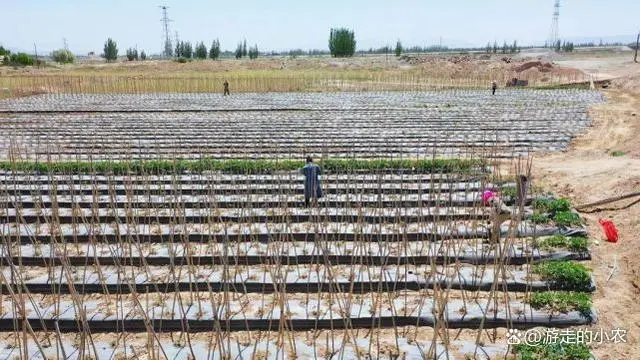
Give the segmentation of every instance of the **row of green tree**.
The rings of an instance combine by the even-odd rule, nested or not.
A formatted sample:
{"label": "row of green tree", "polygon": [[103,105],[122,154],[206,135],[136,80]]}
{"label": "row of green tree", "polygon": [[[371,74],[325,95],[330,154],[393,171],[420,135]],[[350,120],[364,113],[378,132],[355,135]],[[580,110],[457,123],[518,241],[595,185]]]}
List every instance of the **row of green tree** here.
{"label": "row of green tree", "polygon": [[[17,65],[30,66],[35,64],[42,61],[37,60],[32,56],[26,53],[13,53],[4,47],[0,46],[0,61],[5,65]],[[67,63],[72,63],[75,61],[75,57],[72,52],[67,49],[62,49],[51,52],[51,58],[55,61],[62,64]]]}
{"label": "row of green tree", "polygon": [[[204,59],[209,58],[215,60],[219,58],[221,53],[220,41],[216,38],[209,49],[203,42],[196,43],[195,48],[189,41],[177,41],[175,49],[171,52],[175,57],[182,61],[193,59]],[[118,57],[118,51],[117,44],[113,39],[109,38],[105,43],[103,57],[108,61],[115,61]],[[257,45],[247,50],[246,42],[238,44],[238,50],[236,50],[236,58],[240,58],[248,55],[252,59],[258,58],[259,53]],[[146,55],[143,50],[139,55],[136,48],[129,48],[126,53],[128,61],[142,60],[146,60]]]}
{"label": "row of green tree", "polygon": [[259,51],[257,45],[255,45],[252,47],[248,49],[246,39],[242,42],[238,43],[234,55],[236,59],[240,59],[240,58],[248,56],[251,59],[256,59],[259,55]]}
{"label": "row of green tree", "polygon": [[194,48],[190,42],[184,41],[178,41],[174,53],[175,57],[179,58],[188,59],[204,59],[209,58],[215,60],[219,58],[221,53],[220,44],[219,40],[215,39],[212,43],[211,47],[208,49],[204,42],[197,43]]}
{"label": "row of green tree", "polygon": [[136,61],[140,60],[141,61],[145,61],[147,58],[146,52],[142,49],[139,53],[137,49],[138,48],[128,48],[126,52],[126,56],[129,61]]}
{"label": "row of green tree", "polygon": [[[631,48],[635,48],[635,43],[628,44],[621,42],[605,42],[601,39],[598,43],[592,42],[588,42],[576,43],[570,42],[574,47],[578,47],[582,48],[587,47],[599,47],[622,46],[627,46]],[[557,49],[557,42],[550,47],[549,42],[545,42],[544,47],[547,48],[553,48]],[[568,42],[564,42],[565,45]],[[561,50],[562,48],[562,43],[561,44]]]}
{"label": "row of green tree", "polygon": [[[202,42],[196,44],[195,49],[190,42],[184,41],[177,41],[173,55],[180,60],[194,59],[219,59],[221,52],[220,43],[217,39],[212,42],[211,48],[207,49],[206,45]],[[355,31],[345,28],[331,28],[329,38],[329,53],[334,57],[350,57],[354,55],[356,51],[356,46]],[[246,40],[237,44],[234,56],[238,59],[248,56],[251,59],[256,59],[259,55],[257,44],[248,49]],[[115,61],[118,57],[118,50],[116,42],[110,38],[105,42],[103,56],[108,61]],[[394,52],[396,56],[400,56],[404,51],[402,44],[399,39],[393,51],[389,45],[378,49],[370,49],[369,53],[389,53]],[[127,59],[130,61],[147,59],[144,51],[139,52],[134,48],[129,48],[126,53]],[[447,51],[447,47],[438,46],[434,47],[424,48],[414,47],[406,50],[412,52]],[[62,51],[54,58],[59,58],[61,62],[73,62],[73,55],[67,51]],[[503,53],[511,52],[512,53],[519,51],[516,41],[511,48],[505,43],[503,49]],[[494,43],[493,48],[488,43],[486,51],[497,53],[497,43]],[[296,56],[304,52],[301,50],[289,52],[291,56]],[[308,53],[322,54],[322,50]]]}
{"label": "row of green tree", "polygon": [[[197,43],[194,48],[191,43],[186,41],[178,41],[175,48],[172,52],[175,57],[181,60],[193,59],[218,59],[223,53],[227,56],[233,55],[238,59],[248,56],[251,60],[260,56],[257,44],[248,49],[246,40],[237,44],[235,52],[221,52],[220,43],[216,38],[208,49],[204,42]],[[488,42],[485,48],[459,48],[451,49],[446,46],[438,45],[426,47],[415,46],[405,49],[399,39],[394,47],[386,46],[375,49],[365,50],[361,53],[382,54],[394,53],[398,57],[404,52],[413,53],[422,53],[456,51],[484,51],[489,54],[494,53],[511,54],[520,52],[521,48],[515,40],[511,46],[505,41],[500,49],[497,42]],[[329,39],[329,54],[334,57],[352,57],[356,51],[356,41],[354,31],[346,28],[331,28]],[[36,61],[32,56],[25,53],[12,54],[6,49],[0,46],[0,59],[6,64],[33,65]],[[110,38],[105,42],[103,56],[107,61],[115,61],[118,57],[118,50],[117,43]],[[75,56],[67,49],[53,51],[51,56],[57,63],[71,63],[75,62]],[[300,49],[287,51],[287,53],[271,52],[272,55],[281,55],[286,54],[290,56],[307,55],[324,55],[328,53],[324,50],[312,50],[304,51]],[[545,47],[552,47],[558,52],[573,52],[575,47],[574,42],[564,42],[558,41],[552,46],[545,45]],[[146,60],[147,56],[143,49],[140,54],[136,48],[128,48],[125,55],[129,61]],[[595,46],[590,43],[579,46]]]}
{"label": "row of green tree", "polygon": [[573,42],[563,42],[559,39],[555,44],[553,49],[557,52],[573,52],[575,48],[575,46]]}
{"label": "row of green tree", "polygon": [[[109,61],[116,61],[118,57],[118,49],[117,44],[112,38],[108,38],[104,46],[102,57]],[[126,56],[129,61],[136,61],[140,60],[143,61],[147,59],[147,53],[142,49],[139,53],[137,48],[130,48],[126,50]]]}
{"label": "row of green tree", "polygon": [[521,50],[517,43],[518,42],[514,40],[513,44],[509,46],[505,40],[501,49],[498,46],[497,42],[494,41],[493,46],[490,41],[487,44],[485,48],[485,52],[489,54],[491,53],[496,54],[500,51],[503,54],[509,54],[519,53]]}
{"label": "row of green tree", "polygon": [[398,40],[394,49],[390,46],[385,46],[378,48],[375,49],[373,48],[368,49],[370,50],[362,51],[363,53],[372,54],[387,54],[394,53],[396,57],[397,56],[401,56],[402,54],[405,50],[400,40]]}

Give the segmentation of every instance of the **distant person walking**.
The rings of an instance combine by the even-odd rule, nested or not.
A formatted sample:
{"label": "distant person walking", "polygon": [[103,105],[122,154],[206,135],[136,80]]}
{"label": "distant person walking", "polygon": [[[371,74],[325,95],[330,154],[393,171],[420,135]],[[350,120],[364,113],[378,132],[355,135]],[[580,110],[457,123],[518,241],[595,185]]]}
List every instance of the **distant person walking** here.
{"label": "distant person walking", "polygon": [[225,96],[230,95],[229,86],[229,84],[227,80],[225,80],[225,82],[223,84],[224,88],[224,92],[223,96]]}
{"label": "distant person walking", "polygon": [[304,186],[305,206],[308,207],[311,205],[311,199],[315,203],[317,199],[322,197],[323,195],[319,177],[323,173],[320,167],[314,163],[312,157],[307,157],[305,166],[301,169],[301,173],[305,176]]}
{"label": "distant person walking", "polygon": [[492,84],[492,95],[495,95],[497,89],[497,85],[496,81],[493,81]]}

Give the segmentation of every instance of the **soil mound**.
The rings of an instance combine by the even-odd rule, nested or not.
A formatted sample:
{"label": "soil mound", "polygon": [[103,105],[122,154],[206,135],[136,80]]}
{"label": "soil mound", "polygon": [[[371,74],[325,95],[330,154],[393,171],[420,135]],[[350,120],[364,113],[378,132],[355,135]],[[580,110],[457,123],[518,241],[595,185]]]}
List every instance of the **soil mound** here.
{"label": "soil mound", "polygon": [[550,71],[553,67],[552,63],[537,61],[530,61],[522,64],[513,68],[514,71],[519,73],[528,70],[532,68],[537,68],[538,71],[542,72],[546,72]]}

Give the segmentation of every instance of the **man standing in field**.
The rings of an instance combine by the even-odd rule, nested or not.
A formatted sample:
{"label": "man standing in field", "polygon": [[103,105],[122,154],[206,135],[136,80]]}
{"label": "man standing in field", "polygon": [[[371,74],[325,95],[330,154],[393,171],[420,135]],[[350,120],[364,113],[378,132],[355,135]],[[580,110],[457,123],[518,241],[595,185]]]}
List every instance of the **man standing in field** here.
{"label": "man standing in field", "polygon": [[229,86],[229,84],[227,80],[225,80],[225,82],[223,84],[224,88],[224,92],[223,96],[225,96],[230,95]]}
{"label": "man standing in field", "polygon": [[498,82],[494,81],[492,83],[492,95],[495,95],[497,88],[497,83]]}
{"label": "man standing in field", "polygon": [[323,196],[322,190],[319,177],[323,173],[320,167],[314,163],[312,157],[306,157],[306,165],[301,169],[301,173],[305,176],[304,186],[305,206],[309,207],[313,198],[314,203]]}

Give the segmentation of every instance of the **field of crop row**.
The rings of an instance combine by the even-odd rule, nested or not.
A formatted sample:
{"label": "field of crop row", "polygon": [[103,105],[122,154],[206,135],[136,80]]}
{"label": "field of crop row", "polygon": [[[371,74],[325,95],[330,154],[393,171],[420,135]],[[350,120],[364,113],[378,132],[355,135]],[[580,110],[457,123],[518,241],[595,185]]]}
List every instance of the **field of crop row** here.
{"label": "field of crop row", "polygon": [[0,102],[0,117],[5,133],[0,142],[0,156],[4,158],[55,161],[67,159],[85,161],[112,160],[186,159],[203,157],[224,159],[247,158],[303,158],[307,153],[336,158],[421,158],[433,156],[464,156],[475,153],[488,157],[512,157],[536,151],[562,151],[572,137],[590,124],[587,107],[602,100],[601,94],[576,90],[534,91],[529,92],[513,90],[494,97],[482,91],[455,91],[407,93],[287,94],[244,94],[226,98],[210,94],[84,95],[45,95]]}
{"label": "field of crop row", "polygon": [[[590,260],[585,231],[577,222],[565,222],[557,216],[541,222],[533,218],[543,212],[571,212],[564,202],[530,192],[520,210],[514,202],[515,183],[495,180],[479,166],[462,171],[367,171],[355,169],[329,172],[322,177],[326,195],[312,208],[304,207],[300,174],[286,171],[247,175],[211,172],[195,173],[130,174],[5,171],[0,174],[0,230],[2,254],[0,324],[18,331],[26,326],[26,341],[7,333],[0,342],[7,345],[3,354],[66,352],[68,358],[78,358],[81,351],[103,357],[130,351],[119,343],[129,342],[144,354],[163,353],[171,359],[205,356],[209,352],[250,357],[281,358],[284,353],[299,357],[328,352],[345,359],[355,352],[374,358],[463,358],[478,351],[487,356],[503,356],[509,350],[502,338],[477,345],[471,335],[485,329],[583,326],[598,320],[588,298],[596,286],[588,271],[576,262]],[[493,190],[501,197],[508,212],[496,226],[493,208],[480,201],[484,190]],[[466,336],[455,341],[446,340],[453,329],[464,329]],[[40,351],[47,333],[56,334],[56,343]],[[430,338],[414,338],[429,328],[440,330]],[[101,334],[121,332],[105,345]],[[237,334],[251,334],[252,341],[244,340]],[[395,332],[398,339],[384,338]]]}
{"label": "field of crop row", "polygon": [[504,89],[492,96],[489,90],[450,90],[419,92],[380,92],[290,93],[241,93],[227,97],[214,93],[156,93],[134,94],[47,94],[0,101],[0,111],[40,111],[82,111],[86,112],[99,111],[179,111],[228,110],[246,111],[251,110],[274,110],[283,109],[326,110],[416,108],[481,107],[514,108],[539,107],[551,110],[552,107],[582,106],[600,102],[604,99],[600,92],[573,89],[555,90],[508,90]]}
{"label": "field of crop row", "polygon": [[[491,158],[512,158],[535,151],[558,151],[589,124],[588,107],[604,100],[598,92],[572,90],[501,91],[494,97],[486,91],[456,91],[364,93],[285,93],[245,94],[223,97],[218,94],[55,94],[0,101],[0,280],[0,357],[39,359],[311,359],[503,359],[507,353],[539,350],[506,346],[505,329],[588,327],[599,319],[590,299],[597,285],[584,263],[591,259],[586,229],[567,201],[545,193],[518,175],[529,177],[527,160],[520,158],[493,163]],[[324,196],[306,206],[300,169],[309,153],[323,169],[321,180]],[[587,347],[561,348],[583,360]],[[518,176],[502,178],[500,166],[510,166]],[[491,204],[482,199],[490,191],[495,197]]]}

